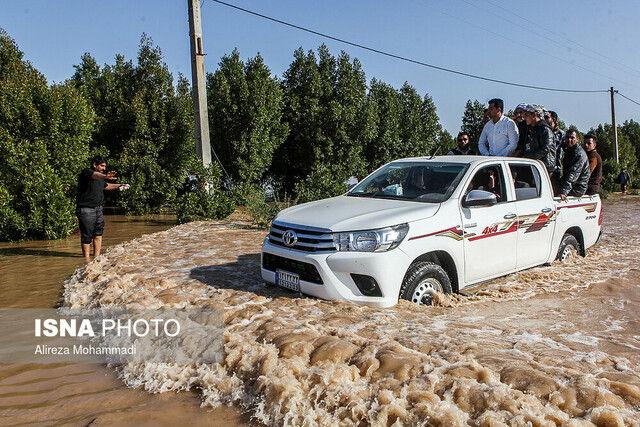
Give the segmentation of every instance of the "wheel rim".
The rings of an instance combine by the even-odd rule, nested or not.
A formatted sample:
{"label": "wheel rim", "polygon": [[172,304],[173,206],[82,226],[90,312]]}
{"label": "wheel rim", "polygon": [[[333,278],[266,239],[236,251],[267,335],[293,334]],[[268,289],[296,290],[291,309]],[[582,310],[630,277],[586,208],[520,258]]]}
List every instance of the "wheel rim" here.
{"label": "wheel rim", "polygon": [[416,287],[411,297],[412,302],[420,304],[431,305],[433,297],[437,292],[443,292],[442,286],[440,282],[433,278],[428,278],[421,281]]}
{"label": "wheel rim", "polygon": [[567,245],[564,249],[559,260],[564,261],[571,259],[574,255],[576,251],[576,247],[575,249],[572,245]]}

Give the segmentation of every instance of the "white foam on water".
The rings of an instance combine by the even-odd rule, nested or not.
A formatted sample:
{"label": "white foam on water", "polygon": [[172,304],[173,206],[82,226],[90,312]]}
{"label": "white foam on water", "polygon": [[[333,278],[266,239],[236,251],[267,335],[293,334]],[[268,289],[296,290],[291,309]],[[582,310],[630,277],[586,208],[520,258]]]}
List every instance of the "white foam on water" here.
{"label": "white foam on water", "polygon": [[376,309],[347,303],[295,297],[283,289],[263,286],[259,273],[259,250],[266,231],[241,228],[228,222],[195,222],[116,246],[76,273],[65,283],[65,305],[72,307],[103,307],[120,306],[153,308],[224,307],[224,363],[183,365],[157,364],[129,364],[117,368],[126,384],[153,392],[200,390],[204,406],[235,405],[251,411],[256,419],[268,425],[550,425],[631,425],[640,423],[639,337],[621,319],[625,315],[637,323],[638,304],[624,300],[624,292],[634,292],[629,286],[616,294],[593,285],[633,274],[628,266],[640,255],[638,226],[624,221],[624,214],[636,208],[619,203],[606,207],[612,216],[601,243],[585,257],[517,273],[487,284],[472,296],[437,296],[436,307],[417,306],[404,300],[391,309]]}

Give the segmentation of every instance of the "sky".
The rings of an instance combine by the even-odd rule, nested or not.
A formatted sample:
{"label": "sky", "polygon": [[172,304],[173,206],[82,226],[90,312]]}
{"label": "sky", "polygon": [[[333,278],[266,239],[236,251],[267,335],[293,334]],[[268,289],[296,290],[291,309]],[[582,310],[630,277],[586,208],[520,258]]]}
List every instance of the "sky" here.
{"label": "sky", "polygon": [[[640,103],[640,57],[637,46],[640,35],[640,2],[636,0],[540,0],[533,2],[505,2],[498,0],[324,0],[320,1],[288,0],[225,0],[237,6],[325,34],[413,60],[484,77],[527,85],[574,90],[608,90],[611,86],[632,100]],[[206,72],[215,71],[222,56],[237,48],[243,60],[261,55],[274,75],[281,77],[291,63],[295,49],[316,50],[323,42],[336,57],[343,50],[353,58],[358,58],[369,82],[373,77],[399,89],[407,81],[423,96],[427,94],[433,98],[442,126],[455,136],[459,130],[466,100],[485,102],[494,97],[503,99],[507,111],[522,102],[540,104],[556,112],[567,125],[574,124],[583,132],[602,123],[611,123],[610,93],[572,93],[543,91],[505,85],[461,76],[402,61],[327,39],[260,18],[208,0],[201,0]],[[144,32],[162,49],[164,60],[175,77],[180,73],[191,79],[187,0],[0,0],[0,26],[14,39],[25,56],[51,83],[63,81],[71,77],[83,54],[88,51],[101,65],[114,64],[117,53],[135,61],[141,36]],[[621,123],[630,118],[640,122],[640,106],[616,95],[616,122]]]}

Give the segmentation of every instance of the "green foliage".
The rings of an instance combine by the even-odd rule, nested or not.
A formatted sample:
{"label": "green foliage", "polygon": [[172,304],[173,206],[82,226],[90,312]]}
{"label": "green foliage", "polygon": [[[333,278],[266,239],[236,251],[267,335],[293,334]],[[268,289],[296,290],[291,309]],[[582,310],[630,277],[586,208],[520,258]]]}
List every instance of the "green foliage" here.
{"label": "green foliage", "polygon": [[640,124],[633,120],[627,120],[619,129],[620,134],[622,134],[631,145],[634,149],[636,156],[640,154]]}
{"label": "green foliage", "polygon": [[441,131],[441,127],[435,106],[430,96],[426,95],[421,99],[415,88],[406,83],[398,90],[384,83],[372,78],[368,98],[368,102],[373,111],[375,127],[373,137],[366,142],[364,151],[367,162],[367,171],[369,172],[388,162],[399,158],[431,155],[437,146]]}
{"label": "green foliage", "polygon": [[59,84],[49,87],[44,77],[27,62],[22,60],[23,55],[15,43],[4,31],[0,29],[0,240],[18,240],[30,238],[40,238],[53,239],[67,236],[75,229],[74,203],[76,176],[88,158],[88,144],[94,123],[94,113],[84,98],[70,83]]}
{"label": "green foliage", "polygon": [[282,201],[276,196],[274,202],[266,202],[267,195],[264,189],[254,185],[249,188],[247,188],[246,203],[247,212],[251,218],[254,225],[261,228],[265,228],[269,226],[279,211],[296,203],[296,201],[292,201],[285,193],[285,195]]}
{"label": "green foliage", "polygon": [[157,211],[174,200],[195,151],[195,143],[193,127],[193,106],[188,82],[183,76],[179,76],[177,87],[173,86],[173,78],[162,58],[161,48],[153,45],[152,40],[143,33],[136,63],[126,60],[120,55],[116,56],[114,65],[106,65],[101,69],[88,53],[82,56],[81,64],[75,66],[76,70],[72,80],[90,101],[97,114],[97,124],[93,137],[93,147],[110,154],[108,168],[118,171],[120,181],[130,183],[131,190],[123,193],[115,192],[107,193],[107,203],[114,203],[127,213],[143,214]]}
{"label": "green foliage", "polygon": [[294,53],[294,60],[284,75],[285,106],[282,119],[289,125],[290,133],[284,143],[277,149],[272,167],[276,179],[282,182],[285,191],[297,194],[303,201],[321,197],[328,197],[346,191],[345,182],[352,176],[362,176],[366,168],[363,153],[364,142],[372,136],[373,117],[367,103],[365,75],[358,60],[352,60],[344,51],[336,59],[323,44],[318,50],[318,57],[310,50],[306,55],[301,48]]}
{"label": "green foliage", "polygon": [[461,131],[469,134],[472,146],[476,149],[483,127],[483,122],[482,122],[484,111],[487,107],[484,103],[480,103],[477,99],[472,102],[469,98],[466,104],[462,119]]}
{"label": "green foliage", "polygon": [[216,72],[207,76],[207,86],[211,142],[213,148],[225,169],[237,183],[250,183],[261,179],[271,164],[274,151],[286,138],[288,131],[286,124],[281,121],[283,104],[282,90],[278,81],[270,72],[259,55],[243,64],[240,59],[238,50],[234,50],[231,56],[223,56]]}
{"label": "green foliage", "polygon": [[632,138],[636,138],[640,130],[637,123],[633,121],[628,121],[622,126],[618,126],[618,152],[619,164],[616,164],[613,154],[613,148],[612,127],[610,124],[600,125],[596,128],[591,128],[589,132],[597,137],[597,149],[603,159],[603,180],[601,185],[608,191],[619,191],[619,186],[613,182],[620,173],[620,169],[624,167],[632,177],[637,176],[640,171],[638,167],[638,161],[635,146],[631,143]]}
{"label": "green foliage", "polygon": [[402,107],[400,98],[397,91],[391,86],[374,78],[371,82],[367,101],[374,113],[375,127],[375,131],[372,138],[365,143],[364,152],[367,163],[367,170],[371,171],[384,164],[392,160],[399,158],[403,149],[400,133],[400,123],[402,112]]}
{"label": "green foliage", "polygon": [[401,138],[403,142],[404,150],[399,157],[421,156],[430,155],[432,150],[436,148],[437,136],[441,129],[439,124],[435,106],[429,95],[425,95],[424,99],[421,99],[415,88],[405,82],[399,92],[401,103],[403,107],[402,112],[401,125]]}
{"label": "green foliage", "polygon": [[438,141],[440,148],[438,152],[439,155],[443,155],[446,154],[457,146],[457,141],[456,137],[452,136],[447,130],[441,130],[439,134]]}
{"label": "green foliage", "polygon": [[179,223],[184,223],[199,220],[224,218],[233,212],[236,206],[232,198],[223,193],[220,189],[220,181],[221,173],[220,169],[217,165],[213,164],[207,168],[203,167],[199,159],[193,158],[190,167],[190,169],[197,178],[197,185],[194,191],[186,191],[175,199],[173,203],[173,208],[176,214]]}
{"label": "green foliage", "polygon": [[607,158],[603,160],[603,176],[601,184],[601,191],[603,190],[607,192],[619,191],[619,184],[616,184],[615,181],[620,172],[620,168],[613,158]]}

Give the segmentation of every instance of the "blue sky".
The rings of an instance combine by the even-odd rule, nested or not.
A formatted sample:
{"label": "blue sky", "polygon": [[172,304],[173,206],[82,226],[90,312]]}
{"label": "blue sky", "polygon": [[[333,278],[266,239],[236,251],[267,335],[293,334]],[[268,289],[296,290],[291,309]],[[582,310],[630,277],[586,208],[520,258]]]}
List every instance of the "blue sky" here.
{"label": "blue sky", "polygon": [[[240,7],[377,49],[435,65],[496,79],[538,86],[583,90],[606,90],[611,86],[640,103],[640,57],[637,46],[640,35],[640,3],[636,0],[541,0],[534,2],[502,2],[498,0],[398,0],[394,1],[356,0],[294,1],[226,0]],[[583,131],[600,123],[611,123],[609,94],[556,93],[501,85],[458,76],[385,57],[264,20],[207,0],[203,0],[202,15],[206,71],[215,71],[221,57],[237,47],[243,60],[260,53],[275,75],[281,76],[291,62],[296,48],[315,49],[324,42],[335,56],[342,50],[359,59],[369,81],[374,77],[399,88],[406,80],[423,95],[427,93],[434,99],[442,125],[453,134],[458,132],[466,99],[477,99],[482,102],[494,97],[503,98],[507,110],[522,102],[538,103],[557,111],[561,119]],[[164,59],[175,77],[179,71],[190,78],[187,0],[46,0],[0,0],[0,25],[16,41],[28,60],[45,75],[50,83],[63,81],[71,76],[83,53],[89,52],[102,64],[113,64],[116,53],[135,60],[141,35],[145,31],[163,51]],[[640,122],[640,106],[616,96],[617,122],[632,118]]]}

